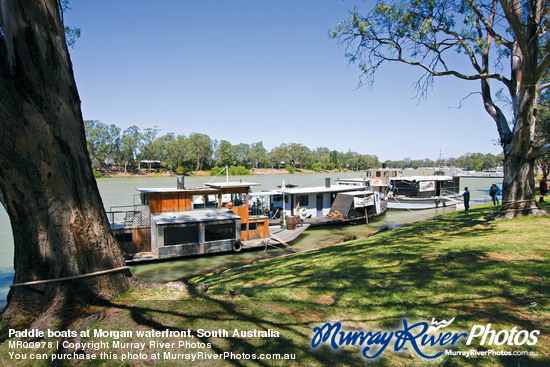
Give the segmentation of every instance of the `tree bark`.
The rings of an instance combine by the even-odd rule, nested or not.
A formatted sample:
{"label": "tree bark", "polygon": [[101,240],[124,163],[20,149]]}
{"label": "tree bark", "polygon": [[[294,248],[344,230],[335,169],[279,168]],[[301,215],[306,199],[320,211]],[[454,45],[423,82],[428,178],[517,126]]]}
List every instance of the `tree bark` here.
{"label": "tree bark", "polygon": [[[75,276],[125,266],[121,252],[111,233],[87,152],[80,102],[64,37],[64,30],[56,0],[1,0],[0,5],[2,34],[0,40],[0,111],[2,122],[0,129],[0,199],[10,217],[15,247],[15,283]],[[108,298],[128,288],[134,280],[128,270],[75,280],[12,288],[8,296],[8,304],[1,316],[10,323],[13,317],[29,312],[45,312],[49,309],[61,310],[62,306],[74,301],[91,302]]]}

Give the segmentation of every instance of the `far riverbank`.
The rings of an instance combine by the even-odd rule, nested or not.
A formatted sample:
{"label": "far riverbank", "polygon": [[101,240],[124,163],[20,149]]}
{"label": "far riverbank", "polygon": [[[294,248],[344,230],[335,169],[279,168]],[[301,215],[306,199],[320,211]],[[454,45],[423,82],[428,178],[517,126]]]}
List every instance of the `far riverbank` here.
{"label": "far riverbank", "polygon": [[[176,173],[169,171],[158,171],[148,172],[147,169],[143,169],[138,172],[123,172],[112,170],[103,170],[99,171],[103,178],[117,178],[140,177],[169,177],[176,176]],[[284,169],[264,168],[255,169],[255,168],[250,170],[250,175],[286,175],[290,174],[288,170]],[[302,169],[296,169],[295,174],[320,174],[343,173],[354,172],[349,170],[324,170],[320,172],[316,172],[312,170]],[[184,176],[198,177],[211,176],[211,170],[200,170],[187,173]]]}

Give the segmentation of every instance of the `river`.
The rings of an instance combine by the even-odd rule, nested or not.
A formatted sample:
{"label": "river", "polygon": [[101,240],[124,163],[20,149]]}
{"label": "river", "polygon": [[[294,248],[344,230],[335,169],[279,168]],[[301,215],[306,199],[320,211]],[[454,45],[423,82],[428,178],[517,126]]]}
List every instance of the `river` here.
{"label": "river", "polygon": [[[191,277],[220,269],[239,266],[259,260],[284,254],[286,250],[270,249],[266,251],[253,251],[241,253],[190,258],[167,262],[162,262],[132,266],[132,274],[147,282],[164,282]],[[309,229],[291,244],[299,251],[327,246],[346,239],[357,238],[369,235],[386,226],[391,228],[451,211],[453,208],[444,208],[418,211],[390,211],[384,216],[366,224],[327,227],[320,229]],[[113,206],[132,205],[137,198],[136,188],[176,187],[176,177],[133,177],[131,178],[120,178],[98,179],[98,185],[106,210]],[[324,186],[324,178],[364,177],[365,173],[332,173],[327,174],[264,175],[244,176],[232,176],[231,181],[240,180],[262,184],[253,188],[254,191],[274,189],[283,182],[302,186]],[[13,240],[9,219],[5,211],[0,209],[0,310],[5,304],[6,296],[13,279]],[[461,180],[461,186],[469,186],[472,200],[489,202],[488,187],[494,182],[501,186],[502,179],[487,178],[479,179],[466,178]],[[185,187],[200,187],[213,178],[210,177],[185,177]],[[417,171],[404,171],[405,175],[422,174]],[[226,177],[216,177],[216,181],[223,181]]]}

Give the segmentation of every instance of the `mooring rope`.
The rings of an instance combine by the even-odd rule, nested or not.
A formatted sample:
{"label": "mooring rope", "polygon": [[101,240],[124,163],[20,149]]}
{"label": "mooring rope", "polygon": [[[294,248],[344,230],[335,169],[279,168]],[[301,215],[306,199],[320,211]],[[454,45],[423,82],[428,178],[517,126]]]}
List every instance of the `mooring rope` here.
{"label": "mooring rope", "polygon": [[129,265],[121,267],[105,270],[74,276],[43,280],[39,280],[21,283],[12,284],[8,287],[12,288],[15,287],[32,285],[50,283],[55,282],[72,280],[101,275],[122,270],[130,269]]}

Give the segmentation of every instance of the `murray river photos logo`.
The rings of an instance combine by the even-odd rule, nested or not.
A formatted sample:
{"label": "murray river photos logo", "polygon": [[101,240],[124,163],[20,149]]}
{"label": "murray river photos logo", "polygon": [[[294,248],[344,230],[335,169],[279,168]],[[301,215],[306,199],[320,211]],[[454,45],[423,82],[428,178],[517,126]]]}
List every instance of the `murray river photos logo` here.
{"label": "murray river photos logo", "polygon": [[[438,358],[444,354],[444,350],[464,341],[467,346],[475,343],[480,346],[500,346],[504,345],[513,346],[527,345],[532,346],[537,343],[540,331],[536,330],[531,331],[519,330],[515,327],[510,330],[492,330],[492,324],[480,325],[474,325],[468,333],[443,330],[452,324],[455,318],[448,321],[444,320],[438,321],[432,319],[431,325],[424,321],[422,322],[410,323],[404,318],[400,327],[394,330],[364,331],[345,331],[340,322],[332,323],[325,323],[322,327],[313,327],[312,347],[316,348],[323,344],[328,344],[335,350],[347,346],[356,346],[360,347],[362,355],[369,360],[379,357],[387,349],[397,352],[411,349],[423,358],[430,359]],[[425,347],[431,347],[440,348],[431,355],[424,352]]]}

